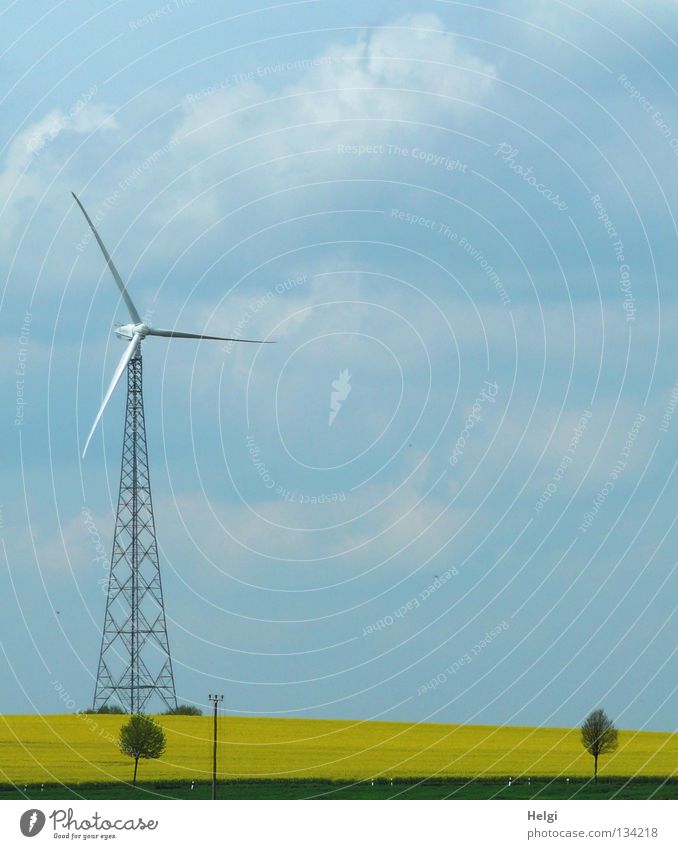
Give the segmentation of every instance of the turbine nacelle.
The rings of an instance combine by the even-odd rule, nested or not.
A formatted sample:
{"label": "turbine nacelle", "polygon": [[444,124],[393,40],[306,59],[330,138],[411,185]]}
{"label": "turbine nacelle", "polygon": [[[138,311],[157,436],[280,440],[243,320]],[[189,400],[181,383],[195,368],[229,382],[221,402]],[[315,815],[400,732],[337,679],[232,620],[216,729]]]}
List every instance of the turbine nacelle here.
{"label": "turbine nacelle", "polygon": [[128,324],[116,326],[115,335],[122,339],[132,340],[135,334],[139,335],[142,339],[146,337],[152,329],[144,323],[130,323]]}

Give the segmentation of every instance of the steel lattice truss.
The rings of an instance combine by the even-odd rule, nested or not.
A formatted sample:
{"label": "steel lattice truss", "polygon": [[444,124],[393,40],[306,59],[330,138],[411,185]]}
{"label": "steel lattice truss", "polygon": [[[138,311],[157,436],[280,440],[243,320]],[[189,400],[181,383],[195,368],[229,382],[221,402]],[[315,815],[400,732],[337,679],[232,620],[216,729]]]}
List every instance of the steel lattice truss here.
{"label": "steel lattice truss", "polygon": [[110,703],[118,703],[131,714],[141,712],[156,695],[168,709],[176,708],[176,695],[166,625],[150,485],[142,389],[142,361],[139,349],[127,365],[127,400],[119,495],[104,624],[94,701],[94,709]]}

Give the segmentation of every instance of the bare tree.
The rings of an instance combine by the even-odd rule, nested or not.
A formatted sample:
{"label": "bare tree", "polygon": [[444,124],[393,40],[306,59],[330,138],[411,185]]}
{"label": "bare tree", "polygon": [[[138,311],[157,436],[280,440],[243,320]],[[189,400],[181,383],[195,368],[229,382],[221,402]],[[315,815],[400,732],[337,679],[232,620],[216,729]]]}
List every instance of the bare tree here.
{"label": "bare tree", "polygon": [[140,714],[130,716],[129,721],[121,727],[119,743],[121,752],[133,758],[135,762],[134,769],[133,785],[136,785],[138,762],[140,758],[153,759],[159,758],[165,752],[166,740],[162,727],[150,717]]}
{"label": "bare tree", "polygon": [[618,747],[618,731],[603,709],[597,709],[592,711],[581,726],[581,740],[583,747],[594,757],[594,783],[597,783],[598,767],[598,760],[599,756],[613,752]]}

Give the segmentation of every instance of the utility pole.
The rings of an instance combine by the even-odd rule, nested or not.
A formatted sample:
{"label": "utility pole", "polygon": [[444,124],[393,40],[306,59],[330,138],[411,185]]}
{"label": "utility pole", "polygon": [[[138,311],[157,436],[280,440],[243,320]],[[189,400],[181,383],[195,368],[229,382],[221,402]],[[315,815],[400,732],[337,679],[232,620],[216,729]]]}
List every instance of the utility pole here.
{"label": "utility pole", "polygon": [[217,724],[218,704],[223,701],[224,695],[210,694],[209,699],[213,704],[214,709],[213,714],[213,759],[212,782],[212,799],[216,800],[216,787],[217,765]]}

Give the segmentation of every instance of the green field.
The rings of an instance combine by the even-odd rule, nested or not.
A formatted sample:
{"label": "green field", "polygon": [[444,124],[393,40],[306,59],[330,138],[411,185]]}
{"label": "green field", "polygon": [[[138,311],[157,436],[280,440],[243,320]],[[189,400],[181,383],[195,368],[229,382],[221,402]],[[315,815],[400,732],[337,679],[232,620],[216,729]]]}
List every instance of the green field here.
{"label": "green field", "polygon": [[[327,794],[347,798],[350,793],[386,798],[402,791],[410,799],[423,792],[428,797],[485,798],[526,793],[536,794],[537,780],[543,798],[565,798],[565,793],[591,793],[592,759],[582,750],[577,729],[426,724],[236,717],[222,716],[219,721],[218,772],[223,795],[256,793],[258,798],[275,797],[276,792],[294,798]],[[111,715],[22,715],[0,717],[0,783],[27,788],[27,796],[40,792],[40,784],[83,785],[81,794],[91,797],[94,792],[87,784],[113,784],[122,794],[132,772],[132,762],[117,750],[118,731],[126,717]],[[678,734],[621,730],[618,751],[600,760],[601,782],[595,792],[621,795],[634,794],[676,797],[675,783],[664,784],[656,776],[678,778]],[[167,732],[167,750],[161,760],[139,762],[139,780],[146,783],[147,791],[168,796],[200,795],[211,775],[212,717],[157,717]],[[101,788],[109,799],[114,790]],[[195,791],[190,791],[190,781],[197,782]],[[613,786],[604,782],[617,776]],[[425,786],[412,780],[427,779]]]}
{"label": "green field", "polygon": [[[569,782],[559,779],[533,779],[514,782],[509,786],[507,780],[452,780],[442,781],[386,780],[347,782],[294,779],[287,781],[254,780],[219,782],[217,790],[217,799],[371,799],[375,800],[398,799],[537,799],[546,800],[579,799],[678,799],[678,780],[644,779],[607,779],[595,785],[589,780],[573,779]],[[136,799],[191,799],[206,800],[211,798],[211,784],[207,782],[141,782],[135,789],[129,782],[58,785],[0,786],[0,799]]]}

